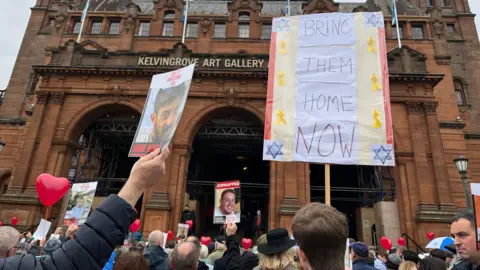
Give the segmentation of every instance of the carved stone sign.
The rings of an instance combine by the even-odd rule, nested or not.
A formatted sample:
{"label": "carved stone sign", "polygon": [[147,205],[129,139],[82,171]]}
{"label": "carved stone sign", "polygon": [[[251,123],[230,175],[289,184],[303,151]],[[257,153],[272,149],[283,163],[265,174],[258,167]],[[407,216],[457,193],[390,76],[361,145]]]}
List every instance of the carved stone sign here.
{"label": "carved stone sign", "polygon": [[245,58],[197,58],[161,57],[157,57],[143,56],[138,58],[137,66],[150,66],[173,67],[177,67],[186,66],[192,64],[196,64],[197,67],[210,68],[250,68],[254,69],[267,68],[268,63],[267,59]]}

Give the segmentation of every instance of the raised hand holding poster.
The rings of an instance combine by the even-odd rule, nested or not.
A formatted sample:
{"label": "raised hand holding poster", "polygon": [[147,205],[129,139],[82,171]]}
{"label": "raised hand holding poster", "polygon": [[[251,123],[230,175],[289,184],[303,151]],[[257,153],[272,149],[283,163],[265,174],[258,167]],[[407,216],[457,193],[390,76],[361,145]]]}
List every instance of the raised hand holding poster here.
{"label": "raised hand holding poster", "polygon": [[317,14],[277,18],[273,19],[271,42],[263,156],[264,160],[314,162],[319,163],[394,166],[394,154],[385,37],[384,21],[382,13],[323,13]]}
{"label": "raised hand holding poster", "polygon": [[188,94],[194,70],[194,64],[186,67],[166,73],[154,75],[151,83],[150,88],[141,118],[129,155],[135,157],[143,156],[156,149],[166,147],[171,141],[180,120]]}

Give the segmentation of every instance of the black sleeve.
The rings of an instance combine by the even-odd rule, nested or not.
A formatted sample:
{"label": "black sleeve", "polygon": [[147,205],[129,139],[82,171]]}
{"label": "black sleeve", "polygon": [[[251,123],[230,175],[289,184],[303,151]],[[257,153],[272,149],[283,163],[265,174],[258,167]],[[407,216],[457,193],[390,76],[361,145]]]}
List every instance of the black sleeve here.
{"label": "black sleeve", "polygon": [[102,269],[105,264],[109,259],[116,246],[122,244],[128,231],[129,225],[134,221],[136,213],[130,205],[121,198],[115,195],[110,195],[88,218],[78,231],[75,238],[62,244],[62,247],[54,252],[51,257],[47,256],[42,257],[40,261],[44,269]]}
{"label": "black sleeve", "polygon": [[41,270],[42,268],[41,264],[36,261],[35,256],[29,254],[27,255],[19,255],[10,257],[6,259],[0,259],[0,270],[17,270],[21,269],[22,270],[24,269]]}
{"label": "black sleeve", "polygon": [[241,257],[239,245],[237,243],[234,235],[227,237],[227,256],[226,254],[227,260],[227,269],[230,270],[237,270],[241,269],[242,257]]}

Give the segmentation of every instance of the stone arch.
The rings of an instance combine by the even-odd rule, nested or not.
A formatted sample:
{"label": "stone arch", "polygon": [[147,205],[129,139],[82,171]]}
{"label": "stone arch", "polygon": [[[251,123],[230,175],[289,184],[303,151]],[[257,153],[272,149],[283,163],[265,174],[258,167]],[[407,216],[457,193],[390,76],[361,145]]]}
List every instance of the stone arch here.
{"label": "stone arch", "polygon": [[196,113],[195,117],[189,120],[187,126],[182,134],[186,134],[188,139],[188,144],[191,145],[193,141],[196,134],[201,127],[217,110],[227,108],[232,108],[243,109],[249,112],[257,117],[260,122],[264,123],[264,113],[255,108],[245,104],[235,104],[231,105],[226,103],[218,103],[212,106],[207,106],[202,109]]}
{"label": "stone arch", "polygon": [[118,110],[119,106],[127,107],[132,109],[141,114],[143,110],[143,107],[134,102],[130,101],[120,101],[116,102],[112,101],[101,101],[93,103],[86,106],[76,113],[76,116],[72,120],[66,129],[64,140],[66,141],[70,140],[77,141],[81,134],[88,126],[95,119],[107,113],[110,113]]}

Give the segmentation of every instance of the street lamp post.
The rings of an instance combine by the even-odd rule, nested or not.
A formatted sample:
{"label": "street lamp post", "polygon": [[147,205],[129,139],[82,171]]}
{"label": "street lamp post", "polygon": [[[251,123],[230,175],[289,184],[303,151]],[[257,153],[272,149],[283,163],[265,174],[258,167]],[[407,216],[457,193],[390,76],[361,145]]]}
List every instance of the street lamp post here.
{"label": "street lamp post", "polygon": [[2,152],[2,151],[5,146],[6,145],[4,141],[0,138],[0,152]]}
{"label": "street lamp post", "polygon": [[467,208],[471,210],[473,209],[472,206],[471,197],[467,184],[467,179],[468,159],[459,154],[457,158],[453,160],[459,173],[461,174],[461,176],[464,188],[465,196],[466,196]]}

